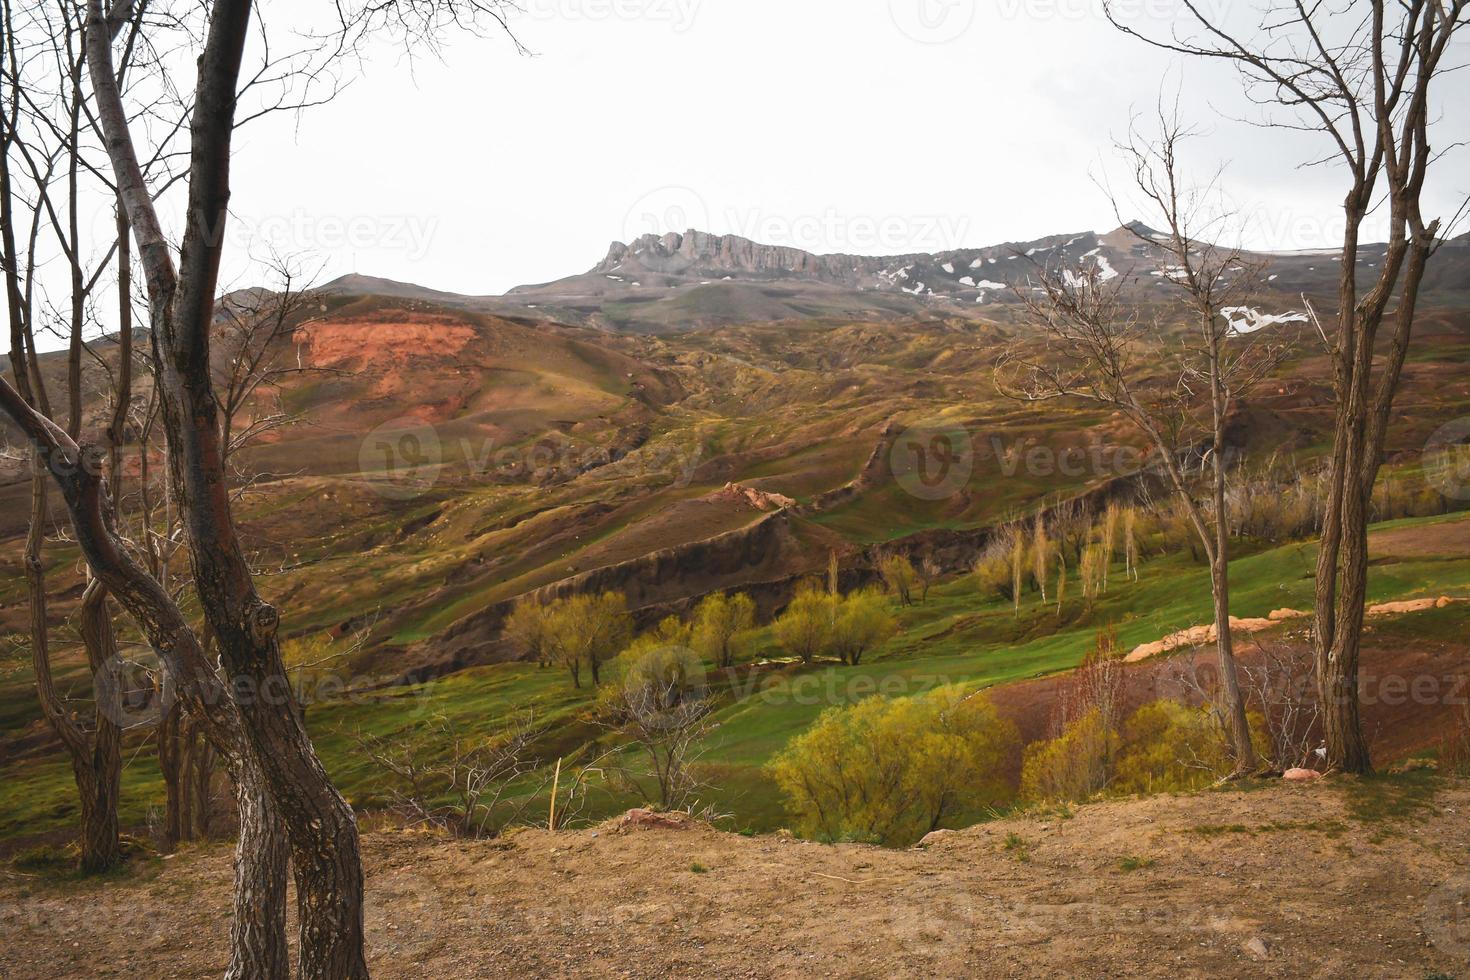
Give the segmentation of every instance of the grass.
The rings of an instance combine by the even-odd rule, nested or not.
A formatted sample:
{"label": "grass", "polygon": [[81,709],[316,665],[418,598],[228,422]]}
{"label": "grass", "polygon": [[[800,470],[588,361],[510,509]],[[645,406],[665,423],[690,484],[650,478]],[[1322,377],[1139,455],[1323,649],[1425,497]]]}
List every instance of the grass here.
{"label": "grass", "polygon": [[[1101,628],[1115,626],[1125,649],[1208,619],[1210,596],[1207,570],[1182,556],[1167,556],[1144,563],[1138,583],[1115,582],[1090,608],[1074,601],[1061,614],[1028,596],[1018,617],[1007,601],[980,598],[968,576],[937,585],[926,604],[899,610],[902,632],[857,668],[822,662],[808,668],[782,662],[767,628],[755,637],[758,666],[744,665],[731,674],[710,670],[710,688],[721,701],[713,717],[720,724],[701,746],[702,776],[713,787],[698,801],[732,817],[732,827],[768,832],[787,824],[780,793],[763,770],[765,763],[825,710],[875,696],[904,697],[952,684],[971,691],[1068,670],[1080,660]],[[545,733],[536,746],[538,757],[549,763],[605,736],[589,718],[594,692],[573,690],[565,673],[524,663],[472,668],[433,682],[313,705],[307,709],[307,725],[334,780],[354,806],[375,808],[386,801],[382,775],[357,747],[356,732],[408,741],[431,754],[443,726],[471,738],[497,733],[517,713],[529,712]],[[0,839],[73,827],[78,817],[70,768],[57,753],[6,763],[0,783]],[[1279,607],[1311,608],[1313,545],[1291,544],[1246,554],[1231,565],[1237,616],[1262,616]],[[1470,591],[1470,559],[1416,558],[1375,564],[1370,581],[1371,601]],[[1369,780],[1348,790],[1355,820],[1393,827],[1429,805],[1436,776],[1423,771],[1388,783]],[[138,826],[162,803],[162,785],[151,740],[134,735],[125,752],[121,817],[125,825]],[[1386,635],[1463,637],[1468,615],[1461,606],[1374,624]],[[0,716],[19,721],[30,716],[34,697],[24,671],[0,681]],[[608,783],[581,819],[597,820],[646,800]],[[1434,518],[1383,525],[1378,530],[1456,519]],[[535,801],[528,814],[544,815],[548,801]],[[963,814],[952,825],[983,819],[984,814]],[[1227,828],[1196,828],[1199,833],[1240,832]]]}
{"label": "grass", "polygon": [[1128,873],[1149,868],[1155,865],[1155,859],[1149,858],[1144,858],[1130,855],[1120,858],[1117,863],[1118,870],[1123,873]]}
{"label": "grass", "polygon": [[1004,850],[1012,854],[1018,863],[1030,863],[1030,843],[1018,834],[1009,832],[1003,843]]}
{"label": "grass", "polygon": [[1344,793],[1350,818],[1371,829],[1370,842],[1377,843],[1402,833],[1403,825],[1412,822],[1415,818],[1435,811],[1435,796],[1446,782],[1435,770],[1417,769],[1401,774],[1379,774],[1345,781]]}

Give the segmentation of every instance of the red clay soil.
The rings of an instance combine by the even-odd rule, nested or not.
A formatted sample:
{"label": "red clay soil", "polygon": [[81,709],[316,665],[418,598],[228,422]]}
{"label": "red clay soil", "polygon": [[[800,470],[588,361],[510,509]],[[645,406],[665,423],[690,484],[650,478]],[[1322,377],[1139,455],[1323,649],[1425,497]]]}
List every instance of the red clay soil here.
{"label": "red clay soil", "polygon": [[[1055,976],[1411,978],[1457,974],[1470,956],[1470,932],[1463,915],[1470,786],[1449,782],[1433,802],[1390,817],[1365,812],[1358,794],[1393,788],[1332,777],[1312,784],[1108,802],[1078,808],[1072,817],[1033,814],[943,835],[926,849],[891,851],[860,845],[825,846],[776,835],[745,839],[695,824],[691,829],[527,831],[502,841],[466,842],[396,832],[366,834],[368,959],[379,978],[552,977],[982,977]],[[211,844],[118,880],[62,885],[11,873],[0,875],[0,975],[8,978],[221,976],[229,923],[230,847]]]}
{"label": "red clay soil", "polygon": [[366,318],[339,318],[305,323],[295,331],[294,343],[307,346],[313,366],[320,368],[337,368],[353,365],[402,365],[425,358],[453,358],[479,336],[474,326],[451,317],[394,310],[383,317]]}
{"label": "red clay soil", "polygon": [[[1434,638],[1413,631],[1416,613],[1403,617],[1402,630],[1394,617],[1370,623],[1361,654],[1362,718],[1375,760],[1383,765],[1438,745],[1446,732],[1452,731],[1470,699],[1470,644]],[[1165,697],[1188,700],[1190,693],[1178,680],[1182,663],[1192,657],[1204,675],[1213,670],[1217,657],[1212,646],[1195,652],[1171,654],[1125,666],[1121,693],[1125,713],[1145,703]],[[1025,742],[1052,736],[1053,709],[1061,689],[1071,682],[1071,674],[1051,677],[993,688],[990,695],[1002,713],[1016,722]],[[1236,659],[1245,668],[1261,664],[1264,644],[1305,650],[1302,624],[1287,624],[1281,630],[1240,640]],[[1312,690],[1310,680],[1304,680],[1304,690]]]}

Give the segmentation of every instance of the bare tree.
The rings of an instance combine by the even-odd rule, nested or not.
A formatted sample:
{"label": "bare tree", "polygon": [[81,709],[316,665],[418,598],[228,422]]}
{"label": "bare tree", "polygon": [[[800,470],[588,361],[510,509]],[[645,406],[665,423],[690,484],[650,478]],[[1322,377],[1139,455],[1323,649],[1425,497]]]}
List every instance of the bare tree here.
{"label": "bare tree", "polygon": [[644,636],[618,658],[618,682],[607,687],[601,697],[602,723],[632,744],[648,766],[642,774],[620,769],[623,779],[650,801],[669,809],[690,805],[699,787],[693,768],[701,752],[701,742],[717,725],[712,716],[713,705],[705,685],[703,662],[692,650],[666,645],[655,638]]}
{"label": "bare tree", "polygon": [[[318,296],[308,285],[303,288],[301,271],[296,261],[275,255],[269,262],[274,289],[259,288],[233,293],[223,299],[218,310],[218,365],[214,371],[220,406],[221,441],[229,462],[264,435],[304,421],[301,415],[287,410],[282,403],[281,385],[292,376],[321,373],[326,370],[283,357],[283,347]],[[235,470],[236,494],[257,477]]]}
{"label": "bare tree", "polygon": [[405,738],[392,738],[359,732],[355,740],[363,753],[395,781],[391,790],[394,809],[411,824],[438,828],[457,836],[477,839],[497,836],[509,825],[518,821],[551,780],[542,770],[542,787],[519,785],[540,768],[529,750],[541,732],[530,715],[515,719],[500,733],[476,739],[452,728],[446,718],[433,728],[416,729],[420,735],[427,733],[442,749],[428,749]]}
{"label": "bare tree", "polygon": [[[1470,0],[1401,0],[1329,5],[1277,0],[1262,2],[1255,30],[1235,33],[1191,0],[1180,0],[1177,22],[1168,35],[1150,35],[1125,24],[1111,2],[1104,5],[1117,27],[1159,48],[1237,65],[1250,98],[1267,109],[1267,125],[1316,132],[1331,146],[1318,161],[1344,174],[1346,223],[1341,251],[1335,329],[1323,330],[1334,371],[1335,423],[1316,580],[1316,661],[1329,768],[1362,774],[1371,771],[1371,759],[1359,716],[1358,664],[1367,584],[1367,524],[1389,420],[1412,333],[1418,295],[1428,261],[1466,209],[1463,205],[1448,221],[1424,216],[1421,200],[1429,173],[1445,153],[1432,145],[1442,79],[1465,65],[1451,58],[1451,40],[1470,22]],[[1365,220],[1386,208],[1389,238],[1387,253],[1372,283],[1360,284],[1359,249]],[[1379,331],[1396,297],[1391,336],[1380,362]]]}
{"label": "bare tree", "polygon": [[[0,6],[0,217],[3,221],[3,269],[10,322],[10,359],[18,393],[33,410],[50,418],[50,402],[37,355],[36,333],[52,318],[61,327],[55,331],[67,339],[65,401],[68,407],[66,433],[75,440],[83,431],[83,372],[88,306],[114,253],[118,255],[120,291],[126,295],[128,252],[116,246],[126,228],[122,221],[100,258],[85,255],[79,217],[83,175],[92,167],[82,143],[82,59],[79,18],[69,4],[25,12],[20,26],[8,2]],[[52,676],[50,625],[43,551],[49,516],[46,470],[38,464],[33,469],[30,519],[24,561],[30,609],[30,642],[35,685],[42,712],[69,757],[80,796],[81,828],[80,867],[91,874],[109,869],[122,858],[117,814],[121,771],[121,667],[105,586],[94,578],[87,580],[81,601],[80,636],[93,677],[93,715],[87,724],[59,696]],[[66,313],[50,311],[40,284],[42,237],[55,245],[66,265],[70,302]],[[114,423],[107,428],[110,469],[118,473],[116,418],[125,415],[131,395],[130,326],[125,317],[119,339],[124,355],[112,388]],[[28,231],[23,250],[16,236],[17,226]],[[60,82],[44,88],[37,80]]]}
{"label": "bare tree", "polygon": [[[1002,384],[1029,401],[1066,397],[1090,400],[1119,410],[1147,436],[1209,562],[1224,710],[1238,774],[1257,768],[1235,662],[1230,616],[1229,566],[1231,546],[1227,498],[1230,468],[1227,428],[1236,405],[1279,364],[1287,347],[1268,335],[1239,336],[1226,312],[1258,289],[1260,268],[1238,250],[1215,245],[1211,238],[1223,232],[1220,217],[1209,212],[1215,184],[1192,188],[1179,177],[1178,145],[1189,135],[1176,118],[1160,110],[1160,134],[1152,143],[1135,137],[1123,146],[1135,183],[1164,232],[1155,234],[1135,224],[1129,226],[1159,260],[1155,272],[1175,286],[1186,327],[1166,359],[1171,383],[1161,384],[1148,354],[1168,334],[1165,324],[1146,322],[1138,307],[1120,298],[1127,277],[1088,262],[1078,269],[1035,266],[1038,286],[1017,291],[1022,304],[1043,333],[1045,346],[1039,355],[1023,351],[1007,355],[1001,364],[1016,371],[1014,382]],[[1206,501],[1201,501],[1184,466],[1195,455],[1208,473]]]}
{"label": "bare tree", "polygon": [[[178,600],[142,563],[117,518],[103,450],[52,422],[28,375],[34,373],[34,346],[17,317],[15,284],[8,284],[13,348],[29,355],[15,362],[18,388],[0,379],[0,408],[19,426],[62,495],[91,574],[125,609],[153,646],[189,715],[196,718],[235,776],[240,814],[235,915],[232,919],[230,977],[283,977],[290,973],[285,938],[285,878],[288,854],[297,885],[300,975],[311,978],[365,978],[361,869],[355,816],[328,778],[309,740],[284,669],[278,640],[279,612],[258,594],[233,521],[219,400],[211,373],[211,341],[230,187],[230,146],[236,125],[267,112],[313,104],[312,83],[331,79],[324,67],[377,31],[431,47],[446,29],[475,29],[485,18],[503,27],[500,0],[400,0],[335,6],[340,27],[300,57],[272,60],[268,44],[261,69],[243,72],[247,37],[259,26],[251,0],[227,0],[165,6],[144,0],[56,4],[67,16],[43,31],[54,45],[59,36],[77,52],[66,73],[74,105],[107,153],[106,179],[120,202],[143,274],[156,387],[168,453],[169,491],[189,547],[191,580],[207,625],[196,630],[182,611]],[[134,50],[187,23],[199,23],[196,85],[186,98],[187,168],[171,179],[149,172],[152,104],[132,97],[121,72]],[[187,199],[177,251],[159,216],[158,196],[176,181],[186,186]],[[241,109],[242,94],[274,86],[282,94],[251,113]],[[155,65],[160,90],[174,92],[167,63]],[[217,650],[227,685],[216,673],[202,636]],[[6,247],[7,266],[19,252]]]}
{"label": "bare tree", "polygon": [[931,554],[926,554],[914,567],[920,583],[920,603],[926,603],[930,589],[942,577],[943,570],[938,560]]}

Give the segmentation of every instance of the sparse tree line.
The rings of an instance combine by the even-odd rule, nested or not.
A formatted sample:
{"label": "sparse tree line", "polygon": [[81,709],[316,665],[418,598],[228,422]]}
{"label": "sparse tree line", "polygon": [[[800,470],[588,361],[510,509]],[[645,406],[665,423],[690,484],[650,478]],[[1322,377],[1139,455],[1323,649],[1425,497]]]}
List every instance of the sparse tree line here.
{"label": "sparse tree line", "polygon": [[[1060,269],[1033,262],[1033,281],[1015,295],[1042,341],[1004,354],[996,372],[1001,389],[1029,401],[1064,399],[1098,404],[1120,413],[1149,440],[1172,498],[1145,517],[1132,508],[1082,521],[1080,533],[1042,515],[997,534],[975,565],[980,589],[1020,604],[1026,589],[1062,609],[1074,574],[1085,602],[1097,597],[1122,549],[1125,576],[1132,577],[1145,539],[1191,553],[1211,567],[1218,668],[1203,709],[1163,700],[1120,718],[1116,695],[1121,671],[1114,639],[1102,637],[1060,700],[1053,738],[1028,746],[1020,777],[1020,793],[1035,800],[1080,799],[1108,788],[1166,788],[1301,760],[1301,736],[1270,730],[1302,712],[1247,692],[1252,673],[1237,666],[1229,621],[1231,549],[1241,536],[1319,538],[1313,671],[1326,768],[1357,773],[1372,771],[1359,713],[1357,662],[1365,608],[1369,520],[1438,511],[1446,505],[1418,489],[1407,495],[1378,474],[1427,262],[1465,212],[1429,219],[1420,210],[1426,179],[1437,157],[1429,138],[1436,112],[1429,90],[1460,64],[1445,56],[1467,17],[1466,0],[1412,0],[1394,7],[1377,2],[1332,10],[1274,2],[1262,5],[1257,35],[1239,35],[1188,3],[1168,30],[1146,35],[1104,4],[1117,29],[1171,52],[1234,65],[1256,103],[1282,110],[1276,123],[1321,134],[1348,186],[1335,323],[1308,306],[1312,325],[1333,367],[1334,435],[1322,476],[1251,486],[1231,464],[1226,430],[1233,410],[1293,355],[1300,338],[1236,334],[1224,311],[1257,295],[1265,270],[1243,252],[1216,244],[1231,237],[1216,181],[1194,186],[1181,171],[1179,149],[1193,134],[1160,102],[1158,135],[1122,143],[1137,198],[1162,234],[1127,225],[1158,259],[1154,268],[1116,273],[1095,262]],[[877,733],[875,718],[898,707],[868,704],[832,710],[772,766],[799,821],[825,835],[911,840],[923,820],[880,805],[900,792],[900,773],[922,755],[917,746],[943,726],[932,719],[919,735]],[[1187,331],[1164,352],[1167,377],[1157,369],[1164,325],[1120,297],[1130,278],[1151,272],[1173,287]],[[1388,212],[1390,239],[1386,259],[1362,289],[1358,259],[1363,221],[1380,206]],[[1386,356],[1377,338],[1384,323],[1392,325]]]}
{"label": "sparse tree line", "polygon": [[[623,594],[610,591],[595,595],[581,594],[545,601],[534,594],[519,598],[506,620],[504,631],[523,655],[544,667],[555,666],[567,670],[575,688],[581,688],[584,669],[594,687],[602,684],[602,666],[628,649],[633,638],[633,618]],[[714,593],[705,597],[694,609],[689,623],[676,616],[667,617],[649,634],[637,638],[639,644],[653,640],[664,646],[692,649],[722,670],[744,658],[755,623],[755,604],[745,593]]]}
{"label": "sparse tree line", "polygon": [[422,733],[410,729],[390,736],[358,732],[357,741],[390,781],[388,804],[410,823],[431,825],[463,837],[493,837],[512,824],[538,822],[531,809],[546,805],[545,825],[557,830],[585,811],[595,788],[622,790],[665,809],[691,808],[699,803],[696,765],[705,736],[713,730],[714,698],[706,681],[706,660],[717,670],[730,667],[745,656],[754,624],[755,604],[744,594],[711,593],[694,608],[689,621],[670,615],[642,633],[636,633],[625,596],[615,591],[544,600],[534,595],[521,598],[507,619],[505,631],[525,656],[543,666],[564,668],[578,691],[585,675],[595,690],[585,716],[604,733],[565,759],[543,759],[538,742],[547,731],[528,716],[498,733],[473,738],[443,719],[426,747]]}
{"label": "sparse tree line", "polygon": [[1033,596],[1040,604],[1055,604],[1060,616],[1069,597],[1069,580],[1076,579],[1075,591],[1088,606],[1118,581],[1137,581],[1143,545],[1150,533],[1150,515],[1136,507],[1110,503],[1095,521],[1086,502],[1036,515],[1032,520],[1001,525],[978,555],[972,568],[976,584],[983,597],[1008,601],[1018,616],[1027,596]]}

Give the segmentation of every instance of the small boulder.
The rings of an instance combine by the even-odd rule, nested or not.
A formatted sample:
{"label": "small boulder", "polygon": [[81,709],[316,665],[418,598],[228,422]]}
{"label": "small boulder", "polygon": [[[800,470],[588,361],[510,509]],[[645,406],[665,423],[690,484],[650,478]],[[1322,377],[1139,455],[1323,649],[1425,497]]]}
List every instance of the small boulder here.
{"label": "small boulder", "polygon": [[1270,612],[1268,618],[1273,621],[1279,622],[1306,617],[1308,613],[1288,607],[1274,610]]}
{"label": "small boulder", "polygon": [[925,848],[941,842],[945,839],[954,835],[955,831],[948,829],[939,829],[926,834],[918,843],[917,847]]}
{"label": "small boulder", "polygon": [[1247,941],[1243,946],[1245,952],[1253,958],[1259,960],[1263,960],[1269,958],[1270,952],[1270,946],[1263,938],[1256,936]]}
{"label": "small boulder", "polygon": [[643,808],[634,808],[612,821],[611,829],[616,831],[647,830],[653,829],[684,830],[690,829],[693,822],[689,816],[681,812],[659,812]]}
{"label": "small boulder", "polygon": [[1289,781],[1311,781],[1321,778],[1321,773],[1313,770],[1302,768],[1294,768],[1286,771],[1283,775],[1283,779]]}

